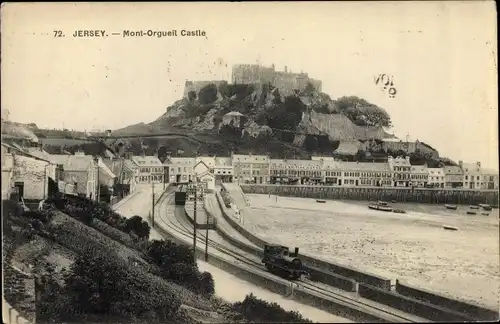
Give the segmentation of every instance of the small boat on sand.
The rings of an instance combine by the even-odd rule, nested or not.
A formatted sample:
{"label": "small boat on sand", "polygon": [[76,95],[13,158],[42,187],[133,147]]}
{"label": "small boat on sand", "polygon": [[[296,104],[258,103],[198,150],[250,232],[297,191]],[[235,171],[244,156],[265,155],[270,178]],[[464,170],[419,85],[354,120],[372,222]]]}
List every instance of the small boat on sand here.
{"label": "small boat on sand", "polygon": [[481,215],[485,216],[489,216],[489,213],[487,212],[482,212]]}
{"label": "small boat on sand", "polygon": [[317,203],[326,203],[326,200],[316,200]]}
{"label": "small boat on sand", "polygon": [[443,225],[443,229],[448,230],[457,231],[458,229],[454,227],[445,225]]}
{"label": "small boat on sand", "polygon": [[477,212],[469,210],[469,211],[466,212],[467,215],[476,215],[477,213]]}
{"label": "small boat on sand", "polygon": [[453,210],[457,210],[458,206],[457,205],[453,205],[445,204],[445,208],[448,209]]}
{"label": "small boat on sand", "polygon": [[393,203],[394,203],[398,202],[395,200],[390,201]]}
{"label": "small boat on sand", "polygon": [[393,212],[396,213],[404,214],[407,212],[405,210],[399,209],[394,209]]}
{"label": "small boat on sand", "polygon": [[472,209],[480,209],[480,206],[474,205],[470,205],[469,208]]}
{"label": "small boat on sand", "polygon": [[389,212],[392,212],[393,210],[392,208],[387,205],[381,205],[377,203],[378,204],[376,204],[373,203],[368,205],[368,208],[374,210]]}
{"label": "small boat on sand", "polygon": [[483,210],[487,211],[491,211],[492,209],[492,207],[490,205],[486,204],[479,204],[479,206],[483,208]]}

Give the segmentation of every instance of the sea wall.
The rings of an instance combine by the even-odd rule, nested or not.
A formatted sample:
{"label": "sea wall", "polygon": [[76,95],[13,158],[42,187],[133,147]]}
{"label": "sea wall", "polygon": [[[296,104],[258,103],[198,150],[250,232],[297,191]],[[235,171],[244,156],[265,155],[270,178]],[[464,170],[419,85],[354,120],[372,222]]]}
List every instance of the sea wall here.
{"label": "sea wall", "polygon": [[431,291],[421,288],[414,287],[400,280],[396,280],[395,291],[401,295],[436,305],[442,307],[464,314],[473,318],[488,321],[497,321],[499,318],[499,311],[490,309],[487,307],[477,304],[472,304],[469,302],[462,301],[446,297]]}
{"label": "sea wall", "polygon": [[345,187],[323,186],[281,185],[252,185],[242,184],[241,187],[244,193],[261,194],[268,194],[309,198],[326,199],[365,200],[377,200],[405,202],[414,202],[432,204],[477,204],[482,203],[498,205],[499,199],[499,194],[498,190],[476,190],[454,189],[438,189],[395,187]]}
{"label": "sea wall", "polygon": [[[209,252],[208,263],[253,284],[264,288],[270,291],[287,297],[293,300],[322,309],[330,313],[347,318],[355,322],[366,322],[387,323],[394,322],[386,318],[393,318],[389,315],[374,314],[371,310],[365,309],[344,301],[304,290],[291,282],[273,275],[252,269],[243,265],[239,265]],[[171,233],[167,227],[160,223],[156,223],[155,229],[163,236],[172,240],[178,244],[186,244],[182,239]],[[196,246],[196,257],[201,260],[204,260],[204,247]]]}
{"label": "sea wall", "polygon": [[[363,282],[385,289],[389,290],[391,286],[391,280],[387,278],[381,277],[370,273],[346,266],[318,259],[304,254],[299,255],[304,262],[304,266],[310,273],[315,280],[349,291],[355,291],[355,281]],[[252,233],[239,224],[228,214],[223,202],[222,196],[217,191],[216,197],[223,216],[230,225],[254,244],[262,248],[267,244],[272,244],[272,242],[267,242]]]}

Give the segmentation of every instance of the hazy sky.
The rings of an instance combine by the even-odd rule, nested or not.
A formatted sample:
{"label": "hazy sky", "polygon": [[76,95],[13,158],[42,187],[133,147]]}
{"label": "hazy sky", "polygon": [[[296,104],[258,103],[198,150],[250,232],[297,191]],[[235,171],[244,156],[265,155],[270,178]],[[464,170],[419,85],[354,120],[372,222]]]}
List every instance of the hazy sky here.
{"label": "hazy sky", "polygon": [[[392,118],[396,135],[427,142],[439,150],[441,155],[472,162],[479,160],[486,166],[498,168],[498,132],[496,12],[494,3],[477,1],[404,2],[289,3],[98,3],[2,4],[2,86],[1,107],[10,111],[10,120],[22,122],[34,122],[40,127],[79,129],[108,128],[114,129],[140,122],[151,122],[165,112],[166,107],[181,98],[185,80],[229,79],[232,64],[241,63],[275,64],[282,71],[285,65],[294,72],[305,71],[312,77],[323,81],[323,90],[333,98],[345,95],[358,95],[386,109]],[[126,38],[110,35],[125,30],[149,30],[205,30],[207,37]],[[374,77],[381,73],[392,74],[398,93],[392,100],[374,84]],[[106,30],[107,38],[72,38],[73,31],[81,29]],[[54,37],[54,30],[62,30],[66,37]]]}

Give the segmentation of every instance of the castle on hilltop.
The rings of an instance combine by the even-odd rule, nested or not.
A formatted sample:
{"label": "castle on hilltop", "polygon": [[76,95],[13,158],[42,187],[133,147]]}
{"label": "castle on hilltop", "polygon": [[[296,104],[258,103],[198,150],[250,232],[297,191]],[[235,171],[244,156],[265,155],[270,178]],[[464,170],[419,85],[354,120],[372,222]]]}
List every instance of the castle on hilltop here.
{"label": "castle on hilltop", "polygon": [[[310,78],[307,73],[294,73],[285,66],[283,71],[276,71],[273,63],[270,67],[266,67],[259,64],[238,64],[233,66],[231,82],[234,84],[255,84],[257,85],[270,84],[279,90],[281,95],[290,95],[296,90],[304,90],[309,83],[313,86],[316,91],[320,92],[322,89],[322,81]],[[187,98],[190,91],[194,91],[197,93],[205,86],[212,83],[218,86],[222,83],[228,82],[224,80],[196,81],[191,81],[187,80],[184,89],[184,97]]]}
{"label": "castle on hilltop", "polygon": [[322,85],[322,81],[309,78],[308,73],[294,73],[285,66],[283,71],[276,71],[273,63],[270,68],[257,64],[239,64],[232,67],[232,82],[240,84],[270,84],[279,89],[280,94],[287,95],[292,94],[294,90],[304,90],[309,82],[317,91],[321,91]]}

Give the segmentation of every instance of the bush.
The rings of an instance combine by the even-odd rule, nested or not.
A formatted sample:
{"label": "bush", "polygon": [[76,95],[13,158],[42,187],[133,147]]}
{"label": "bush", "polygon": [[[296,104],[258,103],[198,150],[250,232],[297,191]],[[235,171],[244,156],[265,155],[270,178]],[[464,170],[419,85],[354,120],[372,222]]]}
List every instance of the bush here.
{"label": "bush", "polygon": [[136,234],[139,238],[149,238],[151,228],[150,228],[149,224],[145,221],[139,216],[136,215],[126,220],[125,226],[125,230],[128,232],[132,232]]}
{"label": "bush", "polygon": [[237,302],[232,305],[232,310],[243,315],[243,317],[250,321],[259,322],[269,322],[292,323],[313,323],[310,320],[303,318],[300,313],[293,311],[286,311],[276,303],[270,303],[257,298],[252,294],[246,296],[243,302]]}
{"label": "bush", "polygon": [[164,284],[154,282],[147,276],[142,275],[133,268],[129,267],[119,259],[115,254],[103,252],[97,249],[88,249],[74,261],[65,280],[65,288],[57,290],[52,281],[45,280],[45,290],[42,295],[43,299],[41,305],[48,318],[58,321],[62,320],[69,315],[79,314],[109,316],[107,315],[123,316],[129,318],[141,318],[148,317],[149,322],[156,320],[167,322],[177,318],[181,302]]}
{"label": "bush", "polygon": [[202,88],[199,92],[198,97],[200,103],[203,104],[209,104],[215,102],[217,99],[217,94],[218,92],[217,87],[215,84],[211,83]]}
{"label": "bush", "polygon": [[214,292],[214,282],[211,274],[206,272],[201,274],[194,259],[193,250],[188,245],[178,245],[169,240],[165,241],[152,240],[148,249],[147,254],[154,263],[160,267],[162,277],[168,279],[185,287],[196,293],[206,296],[212,296]]}

